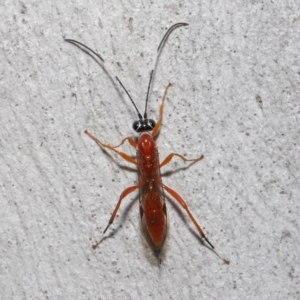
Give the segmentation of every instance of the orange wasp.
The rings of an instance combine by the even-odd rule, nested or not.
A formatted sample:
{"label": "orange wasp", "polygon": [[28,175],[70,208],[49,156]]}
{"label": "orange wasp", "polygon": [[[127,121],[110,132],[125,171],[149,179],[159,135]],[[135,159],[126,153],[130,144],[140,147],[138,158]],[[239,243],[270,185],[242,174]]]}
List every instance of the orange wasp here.
{"label": "orange wasp", "polygon": [[[154,73],[161,51],[170,34],[179,27],[189,25],[186,23],[176,23],[167,30],[158,47],[154,65],[150,73],[150,79],[148,85],[144,115],[143,118],[130,95],[116,74],[106,66],[104,60],[99,54],[80,42],[70,39],[66,39],[66,41],[77,46],[94,58],[98,58],[104,68],[108,71],[110,76],[115,79],[122,87],[132,103],[138,115],[138,120],[133,123],[133,129],[140,134],[137,142],[131,137],[124,138],[118,146],[112,146],[104,143],[86,130],[85,133],[97,143],[101,147],[112,151],[116,153],[128,162],[137,166],[139,180],[138,184],[127,188],[121,193],[117,204],[103,233],[102,237],[93,247],[94,249],[101,243],[108,228],[113,222],[120,207],[122,200],[128,195],[139,188],[140,217],[145,236],[149,244],[160,260],[160,253],[166,237],[167,229],[167,215],[164,191],[170,194],[182,207],[187,213],[202,238],[208,243],[211,248],[226,264],[230,263],[218,253],[215,248],[206,237],[202,229],[193,216],[183,198],[174,190],[162,183],[160,169],[171,161],[174,156],[178,157],[185,162],[197,162],[203,159],[203,155],[194,159],[188,159],[181,155],[176,153],[170,153],[160,164],[158,152],[154,139],[161,127],[163,114],[164,103],[170,84],[165,89],[159,111],[159,116],[157,124],[153,119],[148,119],[147,112],[148,99]],[[116,149],[127,142],[136,149],[136,160],[125,153]]]}

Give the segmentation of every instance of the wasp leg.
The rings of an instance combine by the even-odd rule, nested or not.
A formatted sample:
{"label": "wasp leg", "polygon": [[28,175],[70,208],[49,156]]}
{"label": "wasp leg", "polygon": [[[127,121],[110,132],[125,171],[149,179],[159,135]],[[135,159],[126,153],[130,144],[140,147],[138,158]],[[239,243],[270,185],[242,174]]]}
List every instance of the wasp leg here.
{"label": "wasp leg", "polygon": [[100,140],[86,130],[85,129],[85,134],[86,134],[96,142],[100,147],[108,149],[115,152],[119,155],[125,160],[136,165],[137,163],[134,159],[125,153],[117,150],[115,149],[117,148],[123,144],[124,144],[126,140],[128,141],[131,146],[136,147],[137,144],[136,143],[131,137],[124,138],[121,143],[117,146],[111,146],[107,144],[102,143]]}
{"label": "wasp leg", "polygon": [[152,132],[152,137],[156,136],[161,127],[163,114],[164,102],[166,98],[168,90],[172,85],[170,82],[165,89],[162,100],[162,104],[160,105],[159,112],[159,117],[158,121],[155,126]]}
{"label": "wasp leg", "polygon": [[164,166],[170,162],[174,156],[176,156],[180,158],[184,161],[186,162],[189,161],[193,162],[197,162],[203,159],[204,157],[202,154],[199,158],[193,159],[188,159],[181,155],[176,153],[172,153],[168,155],[160,165],[159,168],[160,166],[160,168]]}
{"label": "wasp leg", "polygon": [[126,196],[136,190],[139,186],[137,184],[136,186],[132,186],[125,189],[121,194],[118,201],[117,205],[116,205],[114,210],[111,216],[107,226],[103,232],[102,236],[98,242],[93,246],[93,249],[96,249],[102,241],[107,230],[111,224],[112,224],[119,209],[122,201]]}
{"label": "wasp leg", "polygon": [[180,195],[172,189],[163,184],[162,185],[162,186],[186,211],[189,217],[195,226],[200,235],[210,246],[213,252],[221,259],[227,264],[229,264],[229,261],[222,257],[211,243],[206,237],[202,229],[193,216],[189,209],[187,205]]}

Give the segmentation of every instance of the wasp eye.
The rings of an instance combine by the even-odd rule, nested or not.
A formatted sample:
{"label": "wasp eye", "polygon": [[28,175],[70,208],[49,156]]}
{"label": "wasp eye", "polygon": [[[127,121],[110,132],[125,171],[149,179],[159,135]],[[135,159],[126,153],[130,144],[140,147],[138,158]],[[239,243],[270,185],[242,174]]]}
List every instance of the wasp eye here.
{"label": "wasp eye", "polygon": [[134,131],[139,132],[141,131],[142,125],[142,120],[137,120],[139,121],[134,121],[133,125],[132,126],[134,130]]}

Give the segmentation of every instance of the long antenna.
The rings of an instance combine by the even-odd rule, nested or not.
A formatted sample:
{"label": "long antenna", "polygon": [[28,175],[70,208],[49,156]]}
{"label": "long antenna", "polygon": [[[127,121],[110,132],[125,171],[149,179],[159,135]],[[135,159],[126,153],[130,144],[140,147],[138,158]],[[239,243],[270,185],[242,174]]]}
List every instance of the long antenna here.
{"label": "long antenna", "polygon": [[108,72],[109,75],[117,80],[124,90],[131,101],[138,114],[139,119],[142,119],[142,116],[132,98],[129,93],[124,86],[121,81],[112,69],[106,64],[104,59],[96,52],[84,44],[78,41],[71,39],[65,39],[65,41],[70,43],[80,48],[83,47],[83,50],[86,52],[95,59],[92,54],[93,54],[100,59],[103,66]]}
{"label": "long antenna", "polygon": [[183,23],[177,23],[170,27],[165,34],[162,39],[157,49],[156,58],[155,58],[153,66],[150,73],[150,77],[147,91],[146,100],[145,106],[144,119],[147,119],[147,108],[150,90],[154,73],[159,58],[161,53],[161,51],[165,43],[172,32],[177,28],[182,26],[186,26],[190,25],[187,23]]}
{"label": "long antenna", "polygon": [[[109,76],[117,80],[129,98],[137,112],[138,116],[138,117],[141,121],[143,118],[136,105],[129,93],[124,86],[121,81],[112,69],[106,64],[104,59],[101,57],[102,56],[84,44],[78,41],[71,39],[65,39],[65,41],[70,43],[80,48],[88,54],[97,61],[97,59],[92,55],[94,55],[99,59],[100,59],[102,65],[108,72]],[[156,58],[155,58],[153,66],[150,73],[150,78],[148,86],[145,106],[144,119],[145,121],[147,118],[147,110],[149,95],[155,69],[158,62],[161,51],[170,34],[177,28],[183,26],[187,26],[190,24],[186,23],[177,23],[175,24],[169,28],[163,37],[157,49]]]}

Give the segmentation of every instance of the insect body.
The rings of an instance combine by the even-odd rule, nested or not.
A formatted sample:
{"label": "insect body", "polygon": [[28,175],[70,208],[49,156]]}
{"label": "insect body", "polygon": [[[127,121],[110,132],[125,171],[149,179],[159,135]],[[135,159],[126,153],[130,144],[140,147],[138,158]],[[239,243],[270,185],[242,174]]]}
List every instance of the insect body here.
{"label": "insect body", "polygon": [[163,192],[162,183],[159,168],[159,158],[156,146],[152,136],[147,132],[142,133],[138,141],[137,152],[137,162],[139,173],[140,197],[140,216],[146,237],[149,243],[154,250],[159,251],[163,244],[166,236],[167,218],[165,199]]}
{"label": "insect body", "polygon": [[[162,49],[167,39],[174,29],[179,27],[189,25],[186,23],[176,23],[165,34],[157,50],[156,58],[150,74],[150,78],[148,86],[144,116],[142,117],[130,95],[116,75],[109,69],[110,76],[118,81],[128,96],[135,108],[139,119],[133,123],[133,129],[140,134],[137,142],[130,137],[124,138],[118,146],[112,146],[104,143],[86,130],[85,133],[90,137],[101,147],[112,151],[116,153],[128,162],[136,165],[138,169],[139,179],[138,184],[127,188],[122,192],[101,239],[93,246],[94,249],[101,243],[107,230],[114,220],[123,199],[129,194],[139,188],[140,216],[146,239],[151,247],[156,253],[158,258],[166,237],[167,227],[167,215],[164,190],[177,201],[187,213],[202,238],[209,244],[211,248],[225,263],[230,263],[220,255],[206,237],[202,229],[193,216],[184,200],[177,192],[162,183],[160,169],[171,161],[174,156],[178,157],[186,162],[197,162],[203,159],[203,155],[194,159],[188,159],[181,155],[176,153],[171,153],[160,164],[158,152],[154,139],[160,129],[162,122],[164,103],[170,84],[166,88],[162,99],[162,103],[159,110],[159,118],[157,123],[153,120],[147,118],[147,105],[153,76],[158,59]],[[107,69],[105,62],[101,56],[90,48],[79,42],[69,39],[65,40],[81,48],[95,58],[99,58],[103,66]],[[125,153],[116,149],[127,141],[132,146],[136,148],[136,160]]]}

